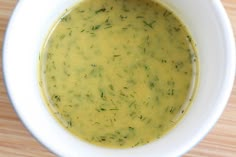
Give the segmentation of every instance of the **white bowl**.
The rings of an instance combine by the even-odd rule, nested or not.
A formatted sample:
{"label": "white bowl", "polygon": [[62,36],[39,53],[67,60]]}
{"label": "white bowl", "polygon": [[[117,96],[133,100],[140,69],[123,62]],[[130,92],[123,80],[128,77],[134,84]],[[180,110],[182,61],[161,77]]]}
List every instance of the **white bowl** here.
{"label": "white bowl", "polygon": [[38,1],[26,0],[21,0],[18,4],[12,16],[6,33],[3,51],[3,70],[5,82],[10,99],[18,115],[25,125],[37,140],[53,152],[60,156],[67,156],[71,157],[75,156],[90,157],[135,157],[178,156],[186,152],[204,137],[217,121],[223,111],[229,97],[233,85],[235,69],[235,48],[233,35],[230,23],[221,3],[219,0],[161,0],[162,3],[168,7],[178,15],[187,26],[193,37],[197,45],[199,55],[200,67],[200,75],[198,92],[194,101],[188,112],[183,119],[179,122],[177,126],[161,139],[146,145],[130,149],[111,149],[99,147],[81,141],[70,134],[61,127],[51,115],[41,99],[38,81],[38,73],[37,68],[39,52],[46,35],[53,23],[64,10],[79,0],[42,0]]}

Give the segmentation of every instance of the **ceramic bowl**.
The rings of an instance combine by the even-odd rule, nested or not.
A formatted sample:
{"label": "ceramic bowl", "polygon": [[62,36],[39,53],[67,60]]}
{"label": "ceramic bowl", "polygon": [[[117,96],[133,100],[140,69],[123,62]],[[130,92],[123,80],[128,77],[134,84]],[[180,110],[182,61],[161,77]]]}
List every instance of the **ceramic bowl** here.
{"label": "ceramic bowl", "polygon": [[160,139],[143,146],[127,149],[113,149],[98,147],[82,141],[67,132],[51,115],[45,106],[40,94],[40,90],[38,82],[38,61],[39,53],[45,38],[49,30],[61,13],[67,8],[80,1],[78,0],[42,0],[38,1],[26,0],[19,1],[11,18],[6,33],[3,50],[3,71],[5,82],[9,97],[16,112],[26,127],[36,139],[54,153],[60,156],[73,157],[136,157],[179,156],[185,153],[195,145],[206,135],[216,122],[225,108],[233,86],[235,70],[235,48],[233,35],[229,20],[221,3],[220,0],[160,0],[160,2],[174,12],[183,22],[187,26],[195,41],[199,56],[200,71],[198,91],[192,104],[185,116],[174,129]]}

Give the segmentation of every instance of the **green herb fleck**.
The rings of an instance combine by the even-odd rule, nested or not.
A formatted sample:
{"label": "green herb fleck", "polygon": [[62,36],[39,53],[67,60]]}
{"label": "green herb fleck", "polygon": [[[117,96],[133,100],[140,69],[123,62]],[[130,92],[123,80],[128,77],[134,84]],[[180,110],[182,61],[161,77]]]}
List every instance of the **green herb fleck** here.
{"label": "green herb fleck", "polygon": [[71,16],[69,15],[67,15],[61,18],[62,23],[63,22],[67,22],[71,20]]}
{"label": "green herb fleck", "polygon": [[111,24],[110,26],[104,27],[104,29],[107,29],[112,27]]}
{"label": "green herb fleck", "polygon": [[105,12],[106,10],[106,8],[102,8],[97,10],[96,9],[95,14],[97,14],[101,12]]}
{"label": "green herb fleck", "polygon": [[109,84],[109,88],[112,90],[114,90],[114,88],[112,84]]}
{"label": "green herb fleck", "polygon": [[122,55],[113,55],[113,57],[120,57]]}
{"label": "green herb fleck", "polygon": [[98,30],[99,29],[101,25],[94,25],[96,26],[92,26],[92,30]]}
{"label": "green herb fleck", "polygon": [[136,18],[145,18],[142,16],[136,16]]}
{"label": "green herb fleck", "polygon": [[100,96],[102,97],[100,98],[103,98],[104,94],[102,91]]}
{"label": "green herb fleck", "polygon": [[127,19],[127,16],[120,15],[120,17],[122,20]]}
{"label": "green herb fleck", "polygon": [[189,42],[192,42],[192,39],[188,34],[187,38]]}
{"label": "green herb fleck", "polygon": [[153,29],[153,24],[157,21],[153,21],[149,23],[145,21],[143,21],[144,24],[149,27]]}
{"label": "green herb fleck", "polygon": [[163,14],[164,17],[166,17],[172,14],[170,11],[166,10],[165,10]]}
{"label": "green herb fleck", "polygon": [[149,85],[150,89],[153,89],[155,87],[155,83],[151,81],[150,83],[149,81]]}

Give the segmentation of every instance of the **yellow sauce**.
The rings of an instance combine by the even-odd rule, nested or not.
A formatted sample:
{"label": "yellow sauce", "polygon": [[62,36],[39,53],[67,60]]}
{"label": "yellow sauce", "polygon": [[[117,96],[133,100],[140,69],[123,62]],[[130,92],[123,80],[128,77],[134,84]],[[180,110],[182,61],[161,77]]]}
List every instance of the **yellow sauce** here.
{"label": "yellow sauce", "polygon": [[175,15],[160,4],[147,0],[85,0],[65,12],[50,31],[47,39],[45,42],[40,55],[40,82],[46,103],[55,118],[66,128],[75,135],[84,140],[97,145],[116,148],[126,148],[146,144],[159,138],[176,125],[176,124],[183,115],[191,102],[195,90],[198,70],[196,53],[190,36],[185,27]]}

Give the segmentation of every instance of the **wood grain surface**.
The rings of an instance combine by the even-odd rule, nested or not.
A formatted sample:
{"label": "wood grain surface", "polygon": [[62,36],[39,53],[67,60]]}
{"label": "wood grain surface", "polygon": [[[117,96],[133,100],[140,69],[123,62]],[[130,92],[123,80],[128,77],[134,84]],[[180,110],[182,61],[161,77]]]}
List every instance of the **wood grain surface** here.
{"label": "wood grain surface", "polygon": [[[4,85],[2,73],[2,54],[0,54],[0,157],[51,157],[55,156],[33,138],[30,133],[26,130],[20,121],[13,109],[9,101]],[[236,82],[235,84],[232,93],[225,110],[221,117],[215,126],[210,132],[202,141],[186,154],[183,156],[188,157],[196,157],[200,156],[211,157],[236,157]],[[2,52],[2,44],[7,24],[9,20],[11,14],[18,0],[0,0],[0,52]],[[234,31],[234,35],[236,35],[236,0],[221,0],[227,12],[232,24]]]}

